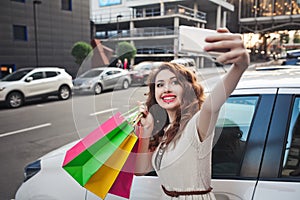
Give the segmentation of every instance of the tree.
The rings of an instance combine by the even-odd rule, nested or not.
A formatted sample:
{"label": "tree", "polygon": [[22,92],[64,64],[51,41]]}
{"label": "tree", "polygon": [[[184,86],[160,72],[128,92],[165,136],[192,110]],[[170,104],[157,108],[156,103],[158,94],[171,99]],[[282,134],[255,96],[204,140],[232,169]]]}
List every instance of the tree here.
{"label": "tree", "polygon": [[300,43],[300,33],[298,31],[294,34],[294,38],[293,42],[296,43]]}
{"label": "tree", "polygon": [[85,59],[90,53],[92,50],[92,46],[89,44],[85,42],[80,41],[78,42],[77,42],[73,45],[71,53],[74,58],[75,58],[75,62],[80,65],[82,64],[82,63]]}
{"label": "tree", "polygon": [[126,41],[118,43],[117,49],[116,50],[116,54],[119,59],[124,60],[126,58],[130,61],[131,59],[135,57],[136,53],[136,48],[128,42],[124,42]]}

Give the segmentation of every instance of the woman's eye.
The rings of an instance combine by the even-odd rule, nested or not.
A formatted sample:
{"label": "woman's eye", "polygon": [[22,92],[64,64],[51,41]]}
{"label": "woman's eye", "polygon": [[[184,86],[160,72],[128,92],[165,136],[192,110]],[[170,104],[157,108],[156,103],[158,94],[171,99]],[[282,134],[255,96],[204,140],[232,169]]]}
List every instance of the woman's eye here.
{"label": "woman's eye", "polygon": [[156,86],[158,88],[163,87],[164,84],[162,83],[157,83]]}
{"label": "woman's eye", "polygon": [[172,85],[178,85],[179,84],[178,80],[173,80],[172,83]]}

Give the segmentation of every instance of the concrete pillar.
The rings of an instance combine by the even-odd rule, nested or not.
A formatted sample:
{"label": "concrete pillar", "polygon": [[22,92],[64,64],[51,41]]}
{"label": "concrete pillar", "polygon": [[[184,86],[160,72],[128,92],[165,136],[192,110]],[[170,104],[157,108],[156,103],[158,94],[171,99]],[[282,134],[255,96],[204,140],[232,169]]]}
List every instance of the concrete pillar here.
{"label": "concrete pillar", "polygon": [[164,3],[165,2],[161,1],[160,6],[160,10],[161,16],[164,16],[165,14],[165,10]]}
{"label": "concrete pillar", "polygon": [[[134,37],[135,31],[134,33],[135,29],[134,22],[132,21],[130,21],[130,37],[132,37],[130,38]],[[131,65],[134,65],[135,61],[134,63],[134,58],[132,58],[130,62]],[[134,42],[131,38],[130,42],[131,45],[134,46],[135,46]]]}
{"label": "concrete pillar", "polygon": [[225,27],[227,26],[227,21],[226,23],[227,19],[227,11],[225,11],[223,12],[222,25],[220,26]]}
{"label": "concrete pillar", "polygon": [[221,27],[221,6],[219,6],[217,7],[216,20],[216,29]]}
{"label": "concrete pillar", "polygon": [[141,9],[143,10],[143,16],[141,17],[146,17],[146,9],[145,8]]}
{"label": "concrete pillar", "polygon": [[198,11],[198,4],[195,0],[194,5],[194,17],[195,19]]}
{"label": "concrete pillar", "polygon": [[177,43],[179,43],[178,39],[179,35],[179,17],[175,17],[174,20],[174,35],[175,33],[176,37],[174,37],[174,43],[173,41],[174,51],[174,59],[177,59],[178,57],[179,48],[179,44]]}

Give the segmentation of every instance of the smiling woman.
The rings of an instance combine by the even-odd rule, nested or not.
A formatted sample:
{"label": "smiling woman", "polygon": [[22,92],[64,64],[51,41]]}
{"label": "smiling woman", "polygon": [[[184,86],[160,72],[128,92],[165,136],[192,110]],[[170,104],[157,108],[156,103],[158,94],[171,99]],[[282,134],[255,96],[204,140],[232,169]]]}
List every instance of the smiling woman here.
{"label": "smiling woman", "polygon": [[[204,97],[204,89],[197,81],[195,74],[183,65],[175,63],[164,63],[156,70],[151,75],[149,81],[149,91],[146,106],[141,105],[140,110],[144,115],[141,120],[142,132],[140,136],[138,155],[136,169],[136,175],[146,174],[151,171],[155,170],[161,182],[161,187],[163,192],[160,199],[196,199],[215,200],[215,196],[212,192],[211,183],[211,159],[212,143],[214,136],[214,131],[220,109],[235,88],[242,75],[249,65],[249,55],[244,47],[243,42],[240,36],[236,34],[230,34],[227,29],[218,29],[215,35],[209,36],[204,40],[209,43],[204,47],[204,51],[211,51],[220,53],[215,61],[225,64],[234,63],[229,71],[217,84],[207,98]],[[160,119],[156,116],[163,116],[165,112],[165,119]],[[155,111],[152,110],[156,107]]]}

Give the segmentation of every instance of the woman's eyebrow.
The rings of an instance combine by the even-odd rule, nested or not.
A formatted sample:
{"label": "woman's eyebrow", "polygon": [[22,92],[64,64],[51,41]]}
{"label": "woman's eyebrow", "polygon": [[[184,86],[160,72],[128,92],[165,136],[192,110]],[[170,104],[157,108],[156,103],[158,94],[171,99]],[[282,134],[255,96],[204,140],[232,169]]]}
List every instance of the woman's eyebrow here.
{"label": "woman's eyebrow", "polygon": [[[177,79],[177,77],[175,76],[171,77],[170,76],[169,80]],[[157,82],[164,82],[166,80],[161,79],[159,80],[155,81]]]}

